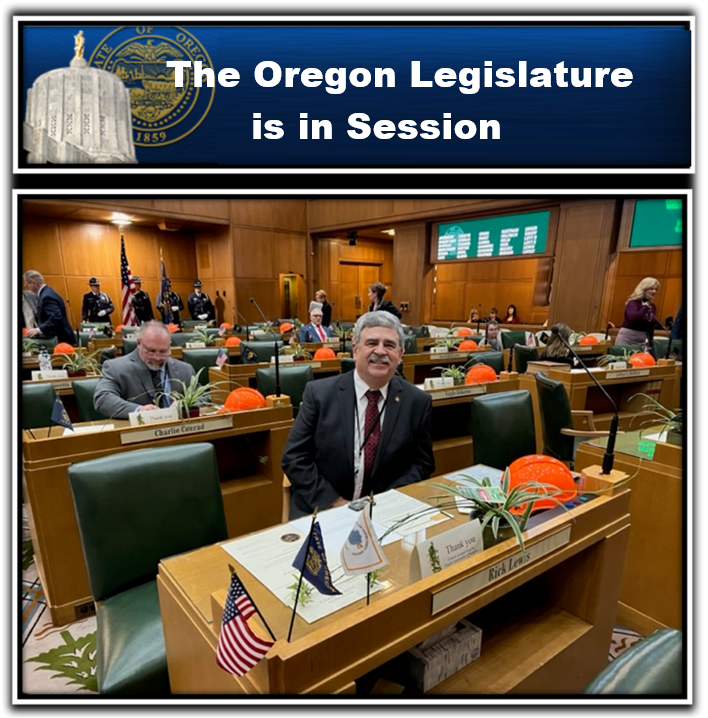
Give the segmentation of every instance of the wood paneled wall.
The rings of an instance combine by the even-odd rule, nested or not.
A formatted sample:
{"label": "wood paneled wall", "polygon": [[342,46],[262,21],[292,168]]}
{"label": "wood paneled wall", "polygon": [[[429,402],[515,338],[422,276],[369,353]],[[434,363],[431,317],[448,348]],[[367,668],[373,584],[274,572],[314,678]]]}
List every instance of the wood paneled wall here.
{"label": "wood paneled wall", "polygon": [[[22,223],[22,271],[33,269],[43,273],[46,282],[65,298],[70,321],[75,326],[81,321],[82,296],[89,291],[88,281],[93,275],[101,281],[101,290],[110,296],[116,309],[111,318],[115,326],[121,322],[120,301],[120,234],[116,225],[49,219],[25,216]],[[178,232],[164,232],[158,229],[129,225],[124,228],[126,254],[132,271],[143,279],[142,288],[148,292],[154,304],[160,285],[160,248],[162,248],[165,265],[175,291],[181,295],[186,306],[187,297],[192,290],[192,283],[197,274],[194,239],[192,233]]]}

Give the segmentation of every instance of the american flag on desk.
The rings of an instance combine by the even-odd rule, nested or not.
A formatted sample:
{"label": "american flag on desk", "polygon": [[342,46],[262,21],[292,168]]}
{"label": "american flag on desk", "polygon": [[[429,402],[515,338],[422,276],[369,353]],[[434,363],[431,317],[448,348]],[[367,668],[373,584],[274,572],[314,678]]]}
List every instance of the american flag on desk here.
{"label": "american flag on desk", "polygon": [[255,613],[255,608],[239,579],[234,572],[231,577],[231,583],[226,600],[216,653],[216,662],[224,670],[237,676],[242,676],[257,664],[267,653],[273,642],[256,637],[247,624],[248,619]]}
{"label": "american flag on desk", "polygon": [[136,289],[125,252],[124,239],[121,232],[121,289],[122,311],[122,323],[127,326],[136,325],[137,321],[133,306],[132,297]]}

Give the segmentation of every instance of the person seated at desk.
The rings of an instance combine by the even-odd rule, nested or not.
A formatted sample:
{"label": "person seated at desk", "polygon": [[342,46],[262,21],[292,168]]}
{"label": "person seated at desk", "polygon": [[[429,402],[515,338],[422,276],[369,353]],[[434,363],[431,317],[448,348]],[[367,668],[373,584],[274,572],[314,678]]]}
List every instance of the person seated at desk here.
{"label": "person seated at desk", "polygon": [[520,324],[521,321],[517,314],[517,310],[515,304],[510,304],[507,309],[506,317],[504,319],[501,323],[508,324]]}
{"label": "person seated at desk", "polygon": [[328,338],[333,336],[332,330],[328,327],[322,325],[323,321],[323,313],[321,308],[314,308],[310,314],[310,323],[302,326],[299,332],[299,339],[301,343],[312,342],[323,342]]}
{"label": "person seated at desk", "polygon": [[489,311],[489,316],[484,317],[483,320],[485,323],[490,322],[499,322],[498,310],[493,306]]}
{"label": "person seated at desk", "polygon": [[487,324],[484,338],[479,343],[479,347],[488,346],[494,351],[503,351],[503,346],[501,338],[499,334],[500,330],[498,323],[496,321],[492,321]]}
{"label": "person seated at desk", "polygon": [[468,323],[482,323],[482,318],[478,312],[477,308],[472,308],[469,315]]}
{"label": "person seated at desk", "polygon": [[[127,419],[130,412],[168,407],[173,403],[173,399],[166,395],[171,391],[181,391],[184,384],[188,384],[195,373],[193,367],[187,363],[170,357],[171,333],[162,322],[152,320],[143,324],[136,333],[137,348],[125,356],[107,361],[102,365],[103,373],[94,392],[94,408],[105,416],[117,419]],[[161,402],[159,408],[155,401]]]}
{"label": "person seated at desk", "polygon": [[[570,355],[570,351],[562,342],[558,334],[552,333],[545,348],[539,358],[541,360],[568,364],[572,367],[577,365],[576,360]],[[566,323],[556,323],[560,335],[568,343],[571,333],[571,329]]]}
{"label": "person seated at desk", "polygon": [[399,320],[386,311],[366,313],[359,318],[353,330],[354,370],[334,377],[309,382],[306,386],[298,415],[290,431],[280,465],[292,484],[290,519],[312,513],[316,507],[322,509],[344,505],[349,501],[427,479],[434,471],[431,431],[432,397],[395,374],[403,353],[404,336]]}

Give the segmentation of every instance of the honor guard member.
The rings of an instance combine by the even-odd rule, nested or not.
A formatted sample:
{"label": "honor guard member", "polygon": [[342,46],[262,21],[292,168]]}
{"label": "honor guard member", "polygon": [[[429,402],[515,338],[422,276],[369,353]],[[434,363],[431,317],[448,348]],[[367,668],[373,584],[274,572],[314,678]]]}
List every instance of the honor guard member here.
{"label": "honor guard member", "polygon": [[112,302],[108,295],[100,291],[100,282],[97,278],[93,277],[89,281],[90,291],[83,296],[82,307],[82,321],[94,323],[103,322],[110,323],[109,315],[115,310]]}
{"label": "honor guard member", "polygon": [[193,320],[211,321],[215,319],[215,309],[208,295],[201,290],[202,284],[200,280],[195,279],[193,284],[194,292],[188,296],[188,309]]}
{"label": "honor guard member", "polygon": [[132,297],[132,302],[138,325],[154,319],[154,315],[153,310],[148,293],[141,289],[142,282],[140,277],[134,276],[133,280],[136,290]]}
{"label": "honor guard member", "polygon": [[172,282],[167,278],[165,282],[167,293],[167,297],[159,296],[156,306],[160,311],[164,322],[167,323],[179,324],[181,322],[179,313],[184,307],[181,297],[175,292],[171,290]]}

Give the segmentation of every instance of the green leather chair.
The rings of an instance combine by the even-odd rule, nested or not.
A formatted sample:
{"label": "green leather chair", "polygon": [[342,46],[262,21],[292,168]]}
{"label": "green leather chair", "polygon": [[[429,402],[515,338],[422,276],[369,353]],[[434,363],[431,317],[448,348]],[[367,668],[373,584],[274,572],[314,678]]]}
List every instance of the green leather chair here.
{"label": "green leather chair", "polygon": [[52,426],[51,416],[56,398],[56,394],[53,385],[49,383],[26,384],[22,383],[22,429],[30,429]]}
{"label": "green leather chair", "polygon": [[488,351],[490,352],[481,352],[478,354],[471,354],[468,363],[468,368],[479,363],[485,364],[492,367],[498,375],[507,368],[504,363],[504,356],[502,352]]}
{"label": "green leather chair", "polygon": [[99,355],[98,354],[99,365],[103,365],[104,362],[117,357],[117,349],[113,344],[109,347],[101,348]]}
{"label": "green leather chair", "polygon": [[471,403],[471,423],[473,446],[473,464],[481,464],[503,470],[517,458],[536,453],[533,408],[530,392],[526,390],[518,390],[475,397]]}
{"label": "green leather chair", "polygon": [[78,338],[79,342],[78,346],[83,347],[88,347],[89,341],[93,338],[100,338],[104,339],[109,338],[108,335],[97,329],[92,336],[90,331],[78,331]]}
{"label": "green leather chair", "polygon": [[42,348],[45,348],[48,353],[52,354],[54,347],[56,347],[58,343],[58,339],[55,337],[35,337],[34,340],[38,346],[40,352]]}
{"label": "green leather chair", "polygon": [[339,321],[337,322],[333,322],[333,326],[336,326],[346,331],[352,330],[355,324],[354,322],[346,321]]}
{"label": "green leather chair", "polygon": [[194,329],[196,326],[205,324],[205,322],[201,320],[194,320],[188,319],[190,320],[184,319],[186,320],[182,320],[182,325],[184,329]]}
{"label": "green leather chair", "polygon": [[686,694],[686,683],[684,679],[683,635],[680,630],[672,628],[657,629],[648,637],[634,644],[608,665],[582,690],[581,694],[604,695],[631,695],[678,696]]}
{"label": "green leather chair", "polygon": [[161,559],[227,539],[227,532],[214,448],[210,443],[194,444],[130,451],[71,465],[68,474],[92,596],[97,604],[97,681],[100,694],[129,697],[167,696],[170,690],[156,580],[158,564]]}
{"label": "green leather chair", "polygon": [[172,334],[171,335],[171,346],[178,347],[184,347],[189,342],[197,342],[202,340],[199,334],[195,332],[177,332]]}
{"label": "green leather chair", "polygon": [[418,354],[417,337],[414,335],[406,335],[404,338],[404,346],[405,354]]}
{"label": "green leather chair", "polygon": [[355,368],[355,360],[350,357],[341,357],[341,374],[351,371]]}
{"label": "green leather chair", "polygon": [[[276,342],[254,342],[243,342],[240,344],[241,358],[243,363],[258,363],[269,362],[274,355]],[[283,341],[277,342],[279,352],[284,345]]]}
{"label": "green leather chair", "polygon": [[619,356],[623,356],[625,353],[625,351],[630,352],[635,351],[641,347],[641,345],[611,345],[607,347],[607,353],[611,355]]}
{"label": "green leather chair", "polygon": [[216,359],[219,349],[217,348],[206,348],[204,349],[184,349],[182,355],[182,360],[194,367],[195,373],[198,373],[200,369],[204,369],[199,377],[199,383],[204,386],[209,382],[209,368],[215,366]]}
{"label": "green leather chair", "polygon": [[[301,403],[306,384],[313,379],[312,367],[308,365],[287,364],[279,367],[279,373],[281,393],[289,396],[293,407],[293,416],[296,417]],[[275,368],[262,368],[256,370],[256,379],[257,389],[265,396],[272,395],[276,392]]]}
{"label": "green leather chair", "polygon": [[514,344],[512,351],[513,350],[515,369],[518,373],[526,373],[528,362],[538,360],[539,356],[538,350],[534,347],[528,347],[523,344]]}
{"label": "green leather chair", "polygon": [[[655,359],[664,358],[666,357],[668,346],[668,337],[654,337],[652,345],[652,352]],[[682,356],[683,353],[682,340],[672,340],[671,345],[671,358],[675,358],[675,356]]]}
{"label": "green leather chair", "polygon": [[94,393],[99,380],[98,378],[95,379],[86,379],[73,382],[73,389],[79,415],[82,422],[98,421],[110,418],[98,412],[94,407],[93,400]]}
{"label": "green leather chair", "polygon": [[281,341],[282,335],[278,333],[271,332],[258,330],[256,330],[251,333],[251,342],[270,342]]}
{"label": "green leather chair", "polygon": [[123,355],[129,354],[137,348],[137,339],[128,337],[123,338],[122,347]]}
{"label": "green leather chair", "polygon": [[511,330],[507,331],[500,331],[499,335],[500,335],[502,342],[502,347],[505,349],[513,349],[514,345],[517,344],[525,345],[526,339],[526,332],[522,330]]}
{"label": "green leather chair", "polygon": [[418,326],[410,325],[403,329],[406,334],[409,330],[417,337],[425,338],[429,338],[430,334],[429,330],[427,325],[420,325]]}
{"label": "green leather chair", "polygon": [[88,331],[92,329],[100,330],[108,324],[110,324],[110,321],[103,322],[81,322],[79,327],[79,331]]}
{"label": "green leather chair", "polygon": [[121,328],[121,335],[124,337],[130,336],[134,335],[137,331],[139,327],[135,326],[125,326]]}

